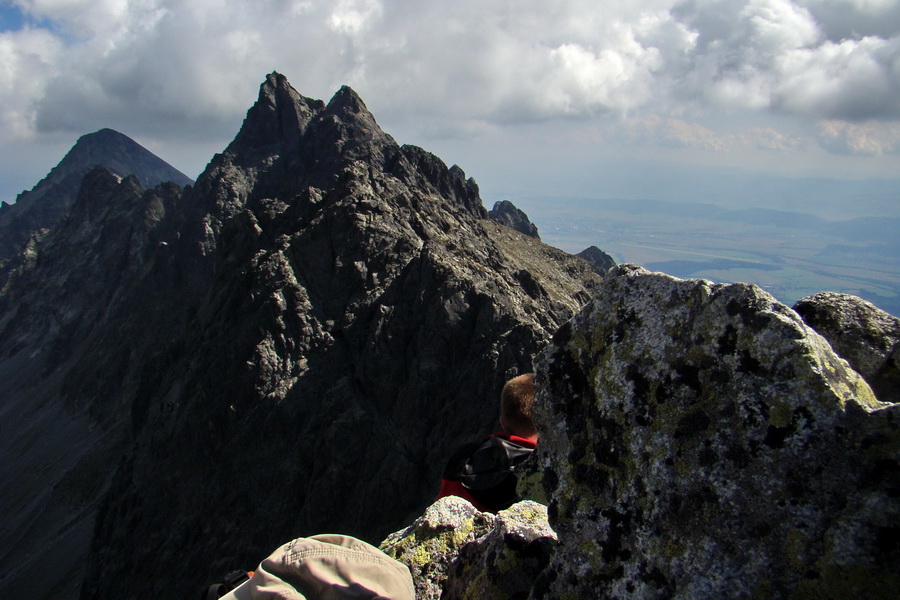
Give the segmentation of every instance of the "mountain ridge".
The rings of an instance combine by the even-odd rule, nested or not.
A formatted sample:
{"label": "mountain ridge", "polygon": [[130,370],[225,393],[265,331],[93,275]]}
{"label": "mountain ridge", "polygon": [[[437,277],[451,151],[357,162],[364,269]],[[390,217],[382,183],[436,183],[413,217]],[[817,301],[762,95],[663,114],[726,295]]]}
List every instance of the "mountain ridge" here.
{"label": "mountain ridge", "polygon": [[[4,423],[12,434],[0,447],[4,465],[34,465],[21,452],[39,438],[48,461],[40,479],[18,488],[14,476],[3,482],[10,499],[41,491],[41,503],[6,505],[3,553],[15,567],[8,589],[24,593],[59,539],[68,559],[45,571],[30,595],[48,598],[58,586],[83,582],[82,598],[121,598],[138,589],[162,599],[218,576],[225,565],[241,564],[290,533],[343,530],[374,540],[407,519],[432,498],[445,455],[474,432],[492,430],[500,386],[511,375],[531,370],[531,357],[588,296],[598,279],[585,262],[488,220],[475,181],[421,148],[399,145],[382,131],[355,92],[343,87],[328,104],[304,98],[278,73],[268,75],[234,142],[213,159],[192,187],[164,185],[145,190],[138,181],[97,169],[87,176],[69,219],[49,232],[0,296],[0,370],[19,373],[4,383],[5,412],[22,416]],[[55,434],[51,425],[64,414],[87,426],[74,445],[70,428]],[[25,415],[36,400],[48,416],[31,424]],[[26,558],[15,550],[33,546]],[[25,523],[45,523],[38,532]]]}

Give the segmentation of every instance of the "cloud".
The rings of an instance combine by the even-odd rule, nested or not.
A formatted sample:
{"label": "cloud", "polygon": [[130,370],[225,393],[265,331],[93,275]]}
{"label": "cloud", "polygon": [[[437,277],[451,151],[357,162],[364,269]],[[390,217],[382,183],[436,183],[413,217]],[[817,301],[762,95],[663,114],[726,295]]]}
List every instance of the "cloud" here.
{"label": "cloud", "polygon": [[773,92],[773,105],[782,110],[796,114],[820,115],[824,117],[857,121],[874,118],[900,118],[900,37],[885,41],[875,37],[865,37],[859,40],[846,40],[840,43],[827,42],[813,49],[798,50],[784,56],[779,66],[782,76]]}
{"label": "cloud", "polygon": [[[899,116],[900,35],[882,33],[884,20],[900,16],[900,2],[884,0],[646,0],[642,2],[565,0],[553,4],[524,0],[513,5],[465,0],[449,3],[402,0],[271,0],[254,3],[199,0],[17,0],[16,5],[33,18],[48,20],[59,27],[58,43],[68,47],[41,73],[48,96],[39,104],[37,125],[44,129],[64,129],[111,114],[151,110],[150,118],[176,121],[204,115],[209,122],[231,119],[246,108],[247,92],[273,68],[298,75],[317,92],[327,94],[347,82],[399,112],[511,124],[555,118],[588,118],[598,115],[626,115],[637,110],[687,112],[709,110],[752,110],[851,120]],[[838,12],[857,24],[856,37],[833,41]]]}
{"label": "cloud", "polygon": [[350,34],[357,34],[369,26],[381,15],[382,9],[381,3],[377,0],[340,0],[329,18],[328,23],[335,31]]}
{"label": "cloud", "polygon": [[39,29],[26,29],[18,31],[9,31],[0,33],[0,139],[19,139],[27,136],[34,130],[36,117],[36,105],[45,96],[48,83],[58,74],[57,62],[63,51],[63,45],[56,36],[45,30]]}
{"label": "cloud", "polygon": [[719,133],[701,124],[673,118],[664,118],[658,115],[643,116],[626,119],[622,124],[609,125],[605,136],[618,138],[630,144],[696,149],[724,153],[739,153],[748,149],[754,149],[787,153],[810,144],[811,143],[795,136],[787,135],[770,127],[746,127],[737,132]]}
{"label": "cloud", "polygon": [[[833,151],[879,147],[885,153],[893,152],[890,141],[851,133],[850,124],[900,120],[900,0],[575,0],[506,2],[414,0],[261,0],[252,3],[233,0],[14,0],[14,4],[39,27],[0,34],[0,140],[65,132],[73,137],[108,126],[150,142],[175,139],[184,144],[205,143],[220,148],[233,136],[266,74],[277,69],[304,95],[326,99],[343,84],[354,86],[381,121],[417,140],[479,139],[543,123],[564,123],[568,132],[598,126],[609,139],[735,154],[746,147],[786,153],[810,146],[799,130]],[[831,138],[817,125],[821,120],[848,124]],[[729,115],[728,128],[715,127],[709,115]],[[793,118],[790,136],[779,127]],[[764,122],[772,114],[779,125]]]}
{"label": "cloud", "polygon": [[800,4],[807,8],[819,24],[827,39],[833,42],[840,42],[846,39],[857,39],[863,36],[874,36],[886,39],[896,36],[900,28],[900,4],[894,0],[800,0]]}
{"label": "cloud", "polygon": [[887,123],[870,121],[865,123],[851,123],[834,120],[820,122],[819,131],[823,144],[831,150],[837,152],[875,156],[880,156],[892,153],[900,153],[900,122],[895,121]]}

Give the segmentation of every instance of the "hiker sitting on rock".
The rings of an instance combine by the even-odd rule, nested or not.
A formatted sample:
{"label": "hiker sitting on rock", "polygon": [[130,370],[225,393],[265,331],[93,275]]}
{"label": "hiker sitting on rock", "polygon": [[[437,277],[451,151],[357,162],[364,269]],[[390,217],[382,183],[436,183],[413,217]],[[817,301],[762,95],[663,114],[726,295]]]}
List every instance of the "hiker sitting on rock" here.
{"label": "hiker sitting on rock", "polygon": [[516,493],[517,480],[513,469],[527,458],[536,446],[538,435],[533,422],[532,411],[534,396],[533,374],[525,374],[512,379],[504,385],[500,398],[500,422],[504,432],[492,434],[482,440],[461,446],[450,459],[444,471],[438,498],[453,495],[468,499],[478,510],[494,513],[509,507],[518,500]]}

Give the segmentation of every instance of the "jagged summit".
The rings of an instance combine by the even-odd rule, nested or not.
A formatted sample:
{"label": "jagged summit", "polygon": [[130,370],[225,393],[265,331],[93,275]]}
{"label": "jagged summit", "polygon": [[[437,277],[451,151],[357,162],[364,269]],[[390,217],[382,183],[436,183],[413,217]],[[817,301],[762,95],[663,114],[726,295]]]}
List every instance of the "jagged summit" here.
{"label": "jagged summit", "polygon": [[327,103],[300,95],[289,83],[284,75],[275,72],[268,75],[261,85],[258,100],[250,109],[235,139],[221,155],[217,155],[198,180],[198,194],[206,198],[215,198],[219,209],[226,216],[271,196],[293,197],[310,188],[325,190],[333,188],[348,168],[366,168],[391,175],[406,184],[423,189],[480,218],[487,215],[480,198],[477,184],[457,167],[450,169],[437,157],[418,147],[400,144],[383,131],[359,95],[348,86],[341,87]]}
{"label": "jagged summit", "polygon": [[328,104],[328,109],[334,112],[341,110],[357,113],[365,113],[371,116],[366,106],[360,97],[353,89],[346,85],[342,85],[340,89],[336,92]]}
{"label": "jagged summit", "polygon": [[394,141],[381,130],[359,96],[349,87],[343,85],[328,103],[302,96],[289,83],[284,75],[273,71],[261,85],[257,102],[250,108],[238,134],[226,150],[227,154],[233,155],[236,163],[248,166],[278,156],[290,169],[303,159],[316,159],[315,150],[304,143],[309,127],[315,130],[310,134],[320,146],[323,142],[329,146],[354,140],[360,145],[376,141],[381,144],[396,145]]}
{"label": "jagged summit", "polygon": [[537,226],[533,224],[525,213],[511,202],[507,200],[503,200],[495,203],[493,208],[489,212],[489,216],[494,220],[512,228],[528,236],[540,239]]}
{"label": "jagged summit", "polygon": [[272,153],[285,154],[298,146],[300,137],[314,114],[323,110],[325,106],[323,102],[304,97],[294,90],[283,75],[273,72],[266,77],[265,81],[261,84],[257,101],[248,111],[240,131],[225,152],[237,156],[248,154],[247,163],[261,153]]}

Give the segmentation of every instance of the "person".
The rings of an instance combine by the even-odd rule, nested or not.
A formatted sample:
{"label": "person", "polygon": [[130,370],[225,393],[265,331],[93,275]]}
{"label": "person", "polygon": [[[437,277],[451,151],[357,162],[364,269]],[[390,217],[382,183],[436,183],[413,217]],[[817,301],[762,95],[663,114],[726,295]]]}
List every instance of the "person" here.
{"label": "person", "polygon": [[224,600],[260,600],[278,598],[289,598],[297,600],[415,600],[415,590],[409,568],[368,543],[346,535],[326,534],[296,539],[280,547],[261,563],[250,577],[220,597]]}
{"label": "person", "polygon": [[533,374],[528,373],[511,379],[503,387],[500,397],[500,422],[503,432],[491,434],[484,439],[460,446],[449,460],[443,473],[438,499],[452,495],[461,497],[469,501],[480,511],[495,513],[508,507],[517,501],[515,468],[527,459],[536,447],[538,436],[533,420],[532,411],[534,396]]}

